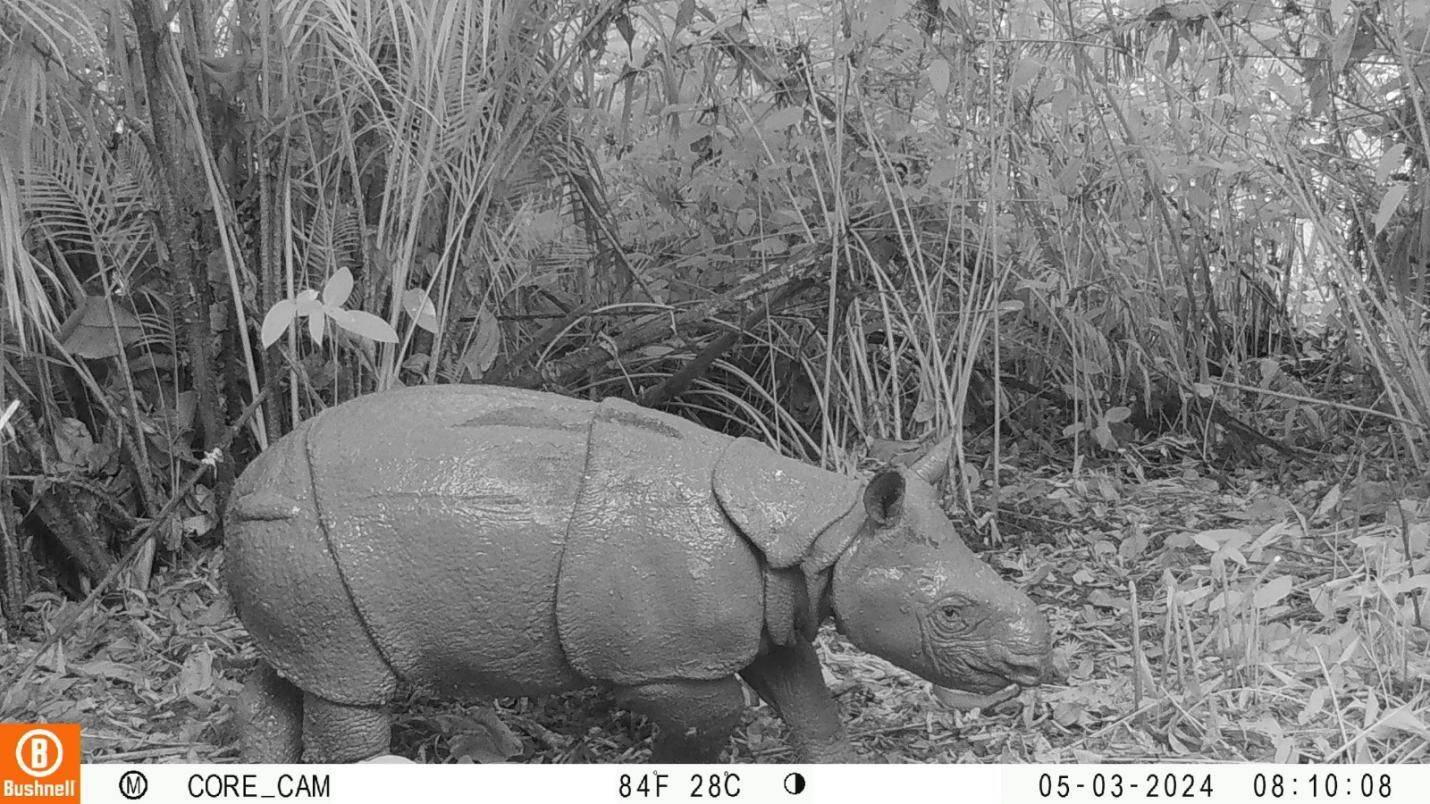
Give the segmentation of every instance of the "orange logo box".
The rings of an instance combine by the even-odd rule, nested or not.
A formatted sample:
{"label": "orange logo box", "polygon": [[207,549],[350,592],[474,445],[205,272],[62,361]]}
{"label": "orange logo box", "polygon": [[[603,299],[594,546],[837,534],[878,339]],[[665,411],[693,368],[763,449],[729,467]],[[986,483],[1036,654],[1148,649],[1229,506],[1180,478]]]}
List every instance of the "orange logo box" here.
{"label": "orange logo box", "polygon": [[0,800],[17,804],[78,804],[81,756],[80,727],[77,723],[61,724],[0,724]]}

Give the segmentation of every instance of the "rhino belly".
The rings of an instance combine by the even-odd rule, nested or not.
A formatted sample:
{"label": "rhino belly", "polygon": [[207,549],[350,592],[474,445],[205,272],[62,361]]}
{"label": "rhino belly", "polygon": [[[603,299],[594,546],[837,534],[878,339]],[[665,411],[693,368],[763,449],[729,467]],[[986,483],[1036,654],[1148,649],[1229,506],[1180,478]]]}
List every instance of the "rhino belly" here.
{"label": "rhino belly", "polygon": [[438,388],[373,395],[325,413],[307,444],[322,525],[352,600],[379,650],[400,678],[427,692],[447,697],[544,694],[589,685],[566,661],[556,630],[556,584],[568,521],[581,480],[590,404],[506,390],[490,393]]}

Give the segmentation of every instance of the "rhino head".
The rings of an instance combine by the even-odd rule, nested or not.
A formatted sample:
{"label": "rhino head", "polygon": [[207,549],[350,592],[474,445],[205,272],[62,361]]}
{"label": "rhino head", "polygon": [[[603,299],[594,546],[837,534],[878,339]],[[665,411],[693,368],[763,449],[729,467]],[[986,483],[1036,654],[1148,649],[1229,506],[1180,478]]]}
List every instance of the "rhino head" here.
{"label": "rhino head", "polygon": [[885,469],[870,480],[863,494],[866,523],[834,565],[832,600],[837,627],[861,650],[878,655],[941,686],[987,694],[1014,684],[1036,686],[1049,673],[1049,624],[1029,597],[1005,581],[966,546],[939,505],[934,487],[947,466],[948,444],[943,443],[910,468]]}

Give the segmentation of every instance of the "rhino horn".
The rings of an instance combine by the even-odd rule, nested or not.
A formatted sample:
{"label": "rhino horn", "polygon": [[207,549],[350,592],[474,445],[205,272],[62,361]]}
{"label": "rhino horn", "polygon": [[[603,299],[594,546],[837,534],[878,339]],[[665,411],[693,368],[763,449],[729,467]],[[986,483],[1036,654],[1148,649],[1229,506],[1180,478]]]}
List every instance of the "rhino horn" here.
{"label": "rhino horn", "polygon": [[917,475],[931,485],[936,485],[946,476],[955,434],[951,433],[938,442],[925,454],[916,461],[911,468]]}

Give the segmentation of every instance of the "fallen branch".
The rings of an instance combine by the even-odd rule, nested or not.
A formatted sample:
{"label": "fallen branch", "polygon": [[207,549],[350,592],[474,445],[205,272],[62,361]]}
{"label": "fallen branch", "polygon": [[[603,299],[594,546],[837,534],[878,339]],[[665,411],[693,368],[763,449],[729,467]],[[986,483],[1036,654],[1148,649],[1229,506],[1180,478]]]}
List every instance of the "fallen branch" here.
{"label": "fallen branch", "polygon": [[518,366],[542,350],[578,321],[592,313],[594,305],[588,302],[578,306],[545,326],[529,341],[521,347],[507,359],[500,362],[482,378],[484,382],[494,384],[504,384]]}
{"label": "fallen branch", "polygon": [[792,282],[782,288],[765,304],[759,306],[745,317],[738,329],[725,332],[718,336],[699,354],[678,371],[641,396],[639,402],[642,406],[653,407],[663,404],[683,393],[694,380],[705,373],[711,365],[772,313],[786,305],[812,284],[812,280],[801,279]]}
{"label": "fallen branch", "polygon": [[1309,463],[1315,461],[1319,456],[1317,452],[1286,444],[1263,433],[1251,425],[1240,420],[1214,399],[1204,399],[1192,393],[1189,402],[1194,414],[1218,424],[1231,433],[1239,435],[1257,444],[1269,447],[1291,459]]}
{"label": "fallen branch", "polygon": [[524,388],[535,388],[547,383],[563,388],[575,384],[588,372],[607,361],[664,339],[682,328],[695,325],[739,309],[745,301],[772,290],[777,296],[788,288],[806,281],[811,273],[823,266],[818,251],[802,258],[792,259],[779,268],[745,282],[730,292],[699,302],[679,312],[658,314],[603,342],[593,344],[557,361],[519,371],[507,370],[502,373],[501,384]]}

